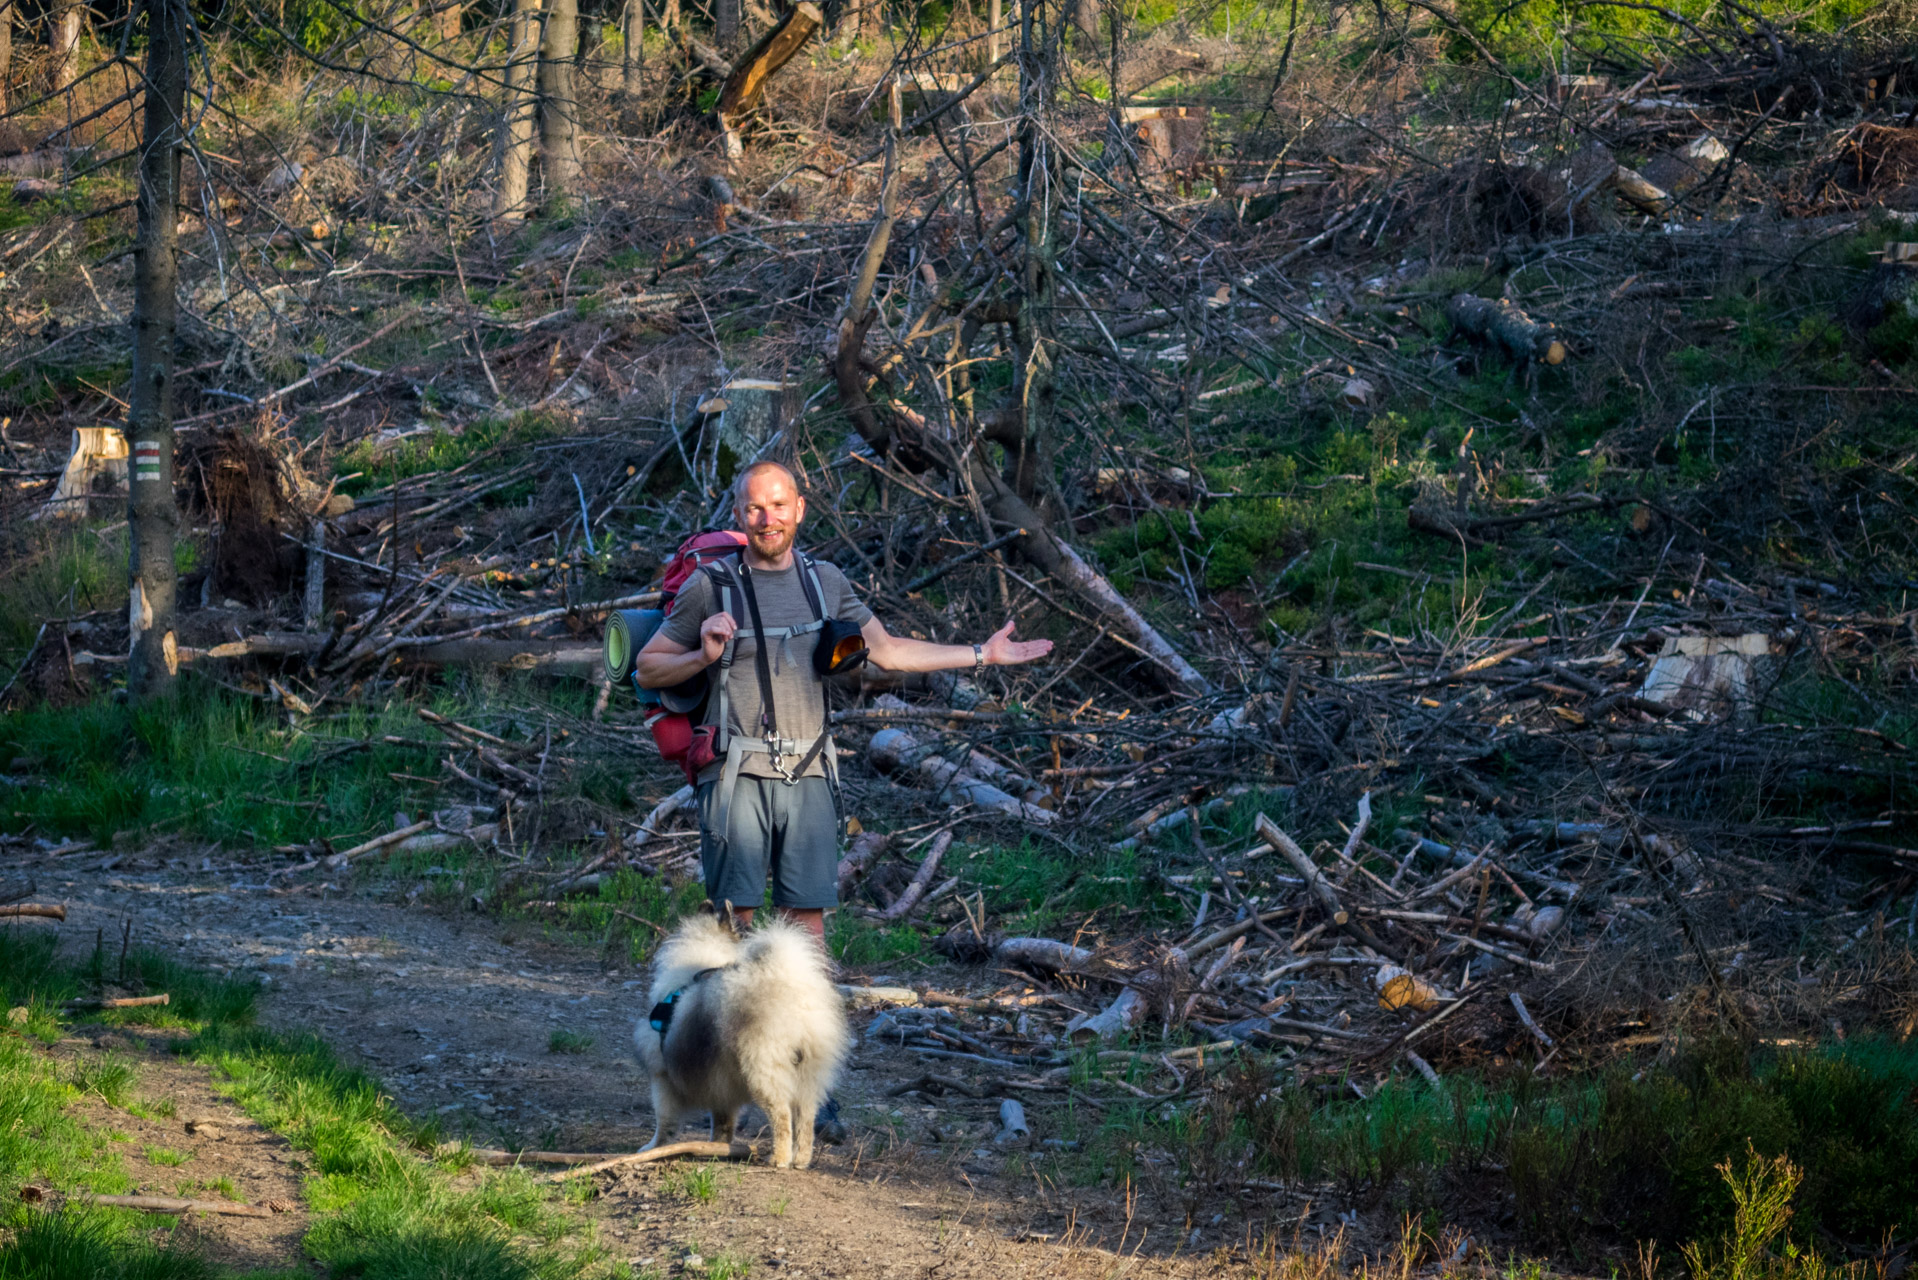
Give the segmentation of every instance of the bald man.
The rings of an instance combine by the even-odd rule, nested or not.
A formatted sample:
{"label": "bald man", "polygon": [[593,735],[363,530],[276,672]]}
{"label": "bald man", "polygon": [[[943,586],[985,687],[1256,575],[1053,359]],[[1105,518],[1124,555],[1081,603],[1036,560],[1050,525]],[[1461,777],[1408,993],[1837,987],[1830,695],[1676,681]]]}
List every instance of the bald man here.
{"label": "bald man", "polygon": [[[760,462],[740,474],[734,488],[736,522],[748,541],[740,556],[740,590],[722,589],[732,571],[722,565],[694,575],[683,587],[666,622],[640,652],[636,669],[642,686],[662,689],[683,683],[719,661],[733,642],[733,660],[718,677],[725,682],[726,732],[735,761],[716,760],[698,775],[702,865],[708,896],[713,902],[730,901],[747,920],[764,900],[769,875],[775,908],[823,939],[825,910],[837,906],[838,812],[828,772],[832,765],[821,684],[812,659],[819,618],[808,595],[817,595],[820,614],[856,624],[869,650],[868,660],[885,669],[907,673],[1029,663],[1051,652],[1051,640],[1014,641],[1011,622],[982,643],[946,645],[892,636],[857,597],[840,569],[825,562],[801,560],[793,546],[807,509],[792,472],[778,463]],[[740,619],[720,606],[722,593],[739,600],[748,585],[758,615]],[[762,676],[757,632],[770,636]],[[760,680],[769,679],[773,704],[768,717]],[[706,706],[706,717],[717,717],[718,690]],[[722,784],[728,771],[737,773],[728,795]]]}

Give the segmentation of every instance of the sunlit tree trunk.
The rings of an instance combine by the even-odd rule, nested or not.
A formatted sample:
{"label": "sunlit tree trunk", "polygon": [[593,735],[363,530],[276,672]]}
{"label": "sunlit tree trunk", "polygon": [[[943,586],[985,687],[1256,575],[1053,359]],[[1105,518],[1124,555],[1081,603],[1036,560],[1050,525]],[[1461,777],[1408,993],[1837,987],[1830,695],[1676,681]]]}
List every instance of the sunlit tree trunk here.
{"label": "sunlit tree trunk", "polygon": [[79,48],[83,14],[83,6],[74,0],[67,0],[54,10],[50,19],[49,40],[52,91],[58,93],[68,88],[77,77],[79,69]]}
{"label": "sunlit tree trunk", "polygon": [[626,0],[622,16],[621,92],[630,99],[636,99],[642,93],[643,47],[645,8],[644,0]]}
{"label": "sunlit tree trunk", "polygon": [[173,375],[178,283],[178,223],[189,30],[186,0],[145,0],[148,44],[136,202],[135,292],[128,434],[132,443],[129,508],[131,647],[127,691],[138,701],[169,694],[177,672],[175,540],[180,519],[174,493]]}
{"label": "sunlit tree trunk", "polygon": [[547,203],[565,203],[577,196],[581,166],[579,147],[575,62],[578,43],[577,0],[547,0],[539,66],[541,159]]}
{"label": "sunlit tree trunk", "polygon": [[9,102],[9,89],[12,66],[12,28],[14,12],[17,6],[13,0],[0,0],[0,112],[7,111]]}
{"label": "sunlit tree trunk", "polygon": [[500,161],[494,208],[495,217],[515,220],[523,215],[527,206],[532,144],[537,104],[534,92],[539,43],[539,0],[515,0],[510,31],[510,44],[500,132]]}

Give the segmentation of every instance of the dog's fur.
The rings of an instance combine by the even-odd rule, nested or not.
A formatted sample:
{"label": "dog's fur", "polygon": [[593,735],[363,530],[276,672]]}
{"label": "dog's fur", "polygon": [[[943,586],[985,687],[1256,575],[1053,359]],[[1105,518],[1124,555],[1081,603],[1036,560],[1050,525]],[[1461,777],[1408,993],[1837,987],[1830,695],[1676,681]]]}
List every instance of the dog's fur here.
{"label": "dog's fur", "polygon": [[803,929],[769,917],[741,937],[728,920],[702,913],[688,918],[664,941],[655,961],[649,999],[655,1005],[676,990],[681,993],[664,1038],[642,1019],[634,1033],[638,1057],[650,1076],[657,1128],[645,1150],[672,1140],[685,1112],[711,1111],[713,1138],[730,1142],[739,1110],[749,1101],[759,1105],[773,1126],[772,1166],[806,1168],[812,1157],[815,1113],[832,1088],[848,1049],[848,1028],[841,998],[829,978],[828,960],[817,942]]}

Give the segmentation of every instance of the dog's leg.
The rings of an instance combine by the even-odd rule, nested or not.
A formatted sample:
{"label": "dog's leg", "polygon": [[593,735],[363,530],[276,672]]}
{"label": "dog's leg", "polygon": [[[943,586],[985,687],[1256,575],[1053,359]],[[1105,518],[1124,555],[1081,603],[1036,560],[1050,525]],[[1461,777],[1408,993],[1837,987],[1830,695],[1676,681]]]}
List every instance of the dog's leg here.
{"label": "dog's leg", "polygon": [[655,1079],[652,1084],[652,1096],[656,1125],[653,1137],[640,1151],[649,1150],[671,1140],[676,1136],[681,1119],[682,1109],[679,1097],[664,1080]]}
{"label": "dog's leg", "polygon": [[713,1141],[730,1143],[734,1140],[737,1118],[737,1112],[716,1110],[712,1112],[711,1137]]}
{"label": "dog's leg", "polygon": [[793,1167],[797,1169],[809,1168],[813,1157],[815,1108],[796,1103],[790,1108],[791,1112],[795,1146]]}
{"label": "dog's leg", "polygon": [[771,1164],[775,1168],[792,1168],[794,1160],[794,1141],[793,1126],[794,1110],[791,1104],[782,1100],[768,1105],[762,1103],[762,1108],[767,1114],[772,1130],[773,1144]]}

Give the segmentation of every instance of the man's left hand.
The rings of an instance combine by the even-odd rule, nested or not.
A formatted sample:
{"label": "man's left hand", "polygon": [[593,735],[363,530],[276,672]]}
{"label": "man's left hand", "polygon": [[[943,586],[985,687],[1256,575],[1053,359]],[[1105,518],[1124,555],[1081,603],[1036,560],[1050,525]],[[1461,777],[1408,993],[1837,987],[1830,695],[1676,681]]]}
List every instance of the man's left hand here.
{"label": "man's left hand", "polygon": [[1053,642],[1048,639],[1016,641],[1011,638],[1015,623],[1009,621],[1004,627],[994,634],[983,644],[983,656],[987,664],[996,666],[1021,664],[1037,660],[1049,654],[1053,648]]}

